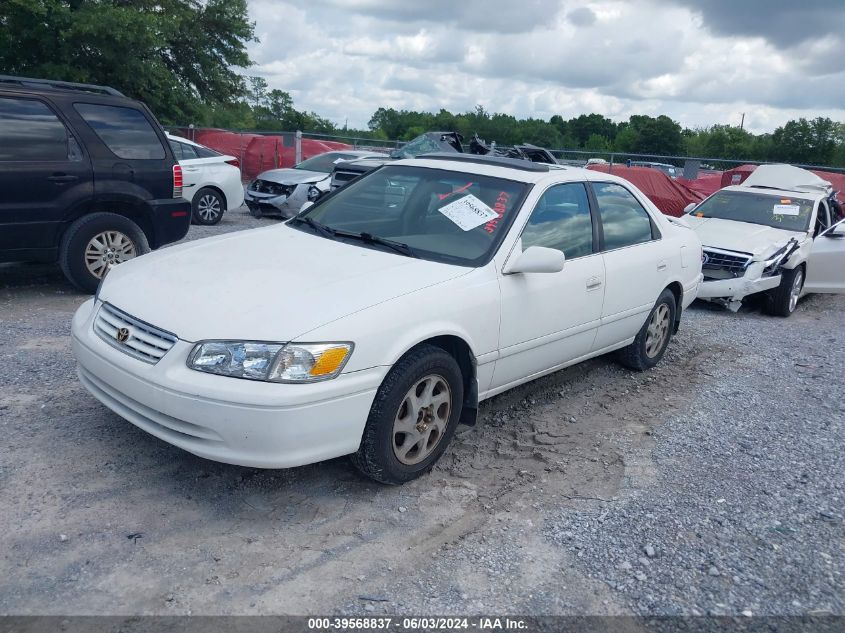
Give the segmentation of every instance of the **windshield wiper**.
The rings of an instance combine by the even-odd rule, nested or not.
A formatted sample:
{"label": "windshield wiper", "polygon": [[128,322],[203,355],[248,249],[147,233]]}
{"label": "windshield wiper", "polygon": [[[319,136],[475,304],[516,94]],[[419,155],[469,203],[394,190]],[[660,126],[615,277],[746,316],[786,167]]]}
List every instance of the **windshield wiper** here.
{"label": "windshield wiper", "polygon": [[375,244],[387,247],[402,255],[414,258],[418,258],[418,256],[412,247],[404,243],[376,236],[366,232],[357,233],[345,231],[335,230],[334,233],[336,236],[360,240],[361,241],[368,244]]}
{"label": "windshield wiper", "polygon": [[336,237],[337,233],[334,229],[318,222],[307,216],[295,216],[290,222],[304,223],[325,237],[332,239]]}

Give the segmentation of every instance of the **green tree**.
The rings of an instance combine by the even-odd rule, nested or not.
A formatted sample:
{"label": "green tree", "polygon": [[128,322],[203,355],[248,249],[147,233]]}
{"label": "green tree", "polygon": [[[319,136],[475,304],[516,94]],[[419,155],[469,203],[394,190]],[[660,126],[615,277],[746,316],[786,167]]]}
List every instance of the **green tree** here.
{"label": "green tree", "polygon": [[254,39],[254,26],[248,19],[246,0],[25,0],[5,0],[0,6],[0,69],[9,74],[110,85],[132,97],[142,100],[165,122],[184,122],[213,111],[215,106],[239,99],[246,91],[244,79],[236,70],[251,65],[245,44]]}

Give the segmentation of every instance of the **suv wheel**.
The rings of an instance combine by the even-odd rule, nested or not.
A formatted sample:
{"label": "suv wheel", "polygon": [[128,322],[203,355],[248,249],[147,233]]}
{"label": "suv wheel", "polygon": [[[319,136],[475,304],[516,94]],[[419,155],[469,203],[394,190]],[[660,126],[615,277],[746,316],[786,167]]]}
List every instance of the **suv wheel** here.
{"label": "suv wheel", "polygon": [[408,353],[393,366],[376,394],[358,451],[352,457],[353,464],[364,474],[377,481],[388,484],[400,484],[411,480],[428,471],[444,452],[457,427],[463,403],[463,380],[459,366],[453,357],[440,348],[429,345],[423,345]]}
{"label": "suv wheel", "polygon": [[225,204],[223,198],[218,192],[211,188],[202,188],[195,194],[192,204],[192,218],[194,223],[202,225],[215,225],[221,220],[225,209]]}
{"label": "suv wheel", "polygon": [[75,286],[84,292],[94,293],[100,281],[111,267],[140,255],[147,253],[150,249],[146,237],[143,232],[134,222],[117,214],[102,212],[84,216],[72,223],[63,236],[60,248],[59,261],[63,273]]}
{"label": "suv wheel", "polygon": [[635,370],[642,371],[656,366],[663,356],[671,338],[675,321],[676,307],[675,295],[667,289],[662,292],[645,323],[631,344],[619,351],[619,361],[625,366]]}

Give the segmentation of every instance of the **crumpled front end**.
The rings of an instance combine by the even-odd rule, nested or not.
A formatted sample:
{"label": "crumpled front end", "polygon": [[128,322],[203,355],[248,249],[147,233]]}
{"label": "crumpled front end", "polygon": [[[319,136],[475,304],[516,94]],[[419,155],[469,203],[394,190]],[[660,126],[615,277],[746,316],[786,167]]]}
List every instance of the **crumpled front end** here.
{"label": "crumpled front end", "polygon": [[718,303],[734,311],[738,310],[744,298],[750,295],[771,290],[778,287],[781,281],[781,273],[784,268],[794,268],[801,260],[802,245],[794,238],[790,238],[786,243],[775,245],[764,255],[754,255],[744,252],[732,251],[706,246],[703,249],[702,271],[705,279],[699,287],[698,298]]}
{"label": "crumpled front end", "polygon": [[283,218],[288,219],[298,214],[305,203],[316,200],[326,192],[327,182],[288,184],[273,183],[257,180],[249,187],[245,193],[244,201],[251,211],[259,211],[263,215],[279,215]]}

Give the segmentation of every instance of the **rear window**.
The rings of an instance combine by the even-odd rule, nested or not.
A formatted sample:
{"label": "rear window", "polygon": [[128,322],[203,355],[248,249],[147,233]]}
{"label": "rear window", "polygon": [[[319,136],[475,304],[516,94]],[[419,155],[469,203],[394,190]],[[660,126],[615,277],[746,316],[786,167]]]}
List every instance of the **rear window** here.
{"label": "rear window", "polygon": [[158,136],[150,123],[141,111],[126,107],[81,103],[77,103],[73,106],[108,148],[117,156],[124,159],[163,159],[166,155]]}

